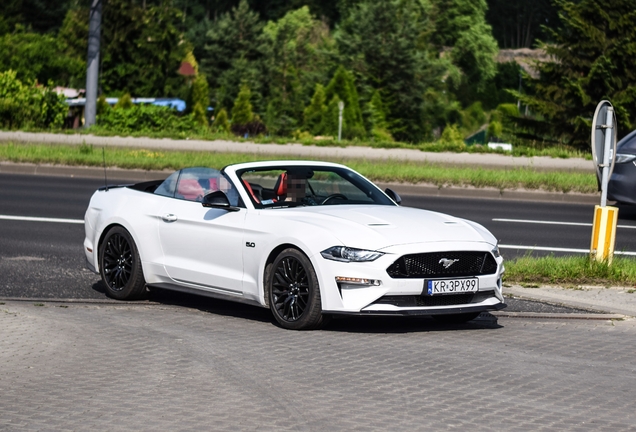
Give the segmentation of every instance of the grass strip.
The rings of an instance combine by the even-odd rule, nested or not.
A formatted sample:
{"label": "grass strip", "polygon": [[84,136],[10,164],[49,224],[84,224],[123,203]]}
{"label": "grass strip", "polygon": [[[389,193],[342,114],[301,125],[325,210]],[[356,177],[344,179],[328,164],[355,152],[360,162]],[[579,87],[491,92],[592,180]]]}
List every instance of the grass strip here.
{"label": "grass strip", "polygon": [[587,285],[614,286],[636,286],[636,258],[615,256],[610,266],[605,263],[592,260],[587,256],[573,256],[557,257],[553,256],[537,257],[528,255],[505,262],[506,271],[504,279],[506,283],[511,283],[561,285]]}
{"label": "grass strip", "polygon": [[484,145],[467,145],[462,142],[445,142],[441,140],[416,144],[393,141],[383,141],[360,139],[338,141],[331,137],[322,137],[321,139],[268,136],[259,136],[244,138],[229,133],[215,132],[205,128],[184,132],[162,130],[158,131],[142,130],[130,133],[116,130],[110,130],[97,125],[87,129],[74,129],[56,130],[28,128],[23,131],[28,132],[59,133],[70,135],[77,134],[90,134],[100,136],[122,136],[158,138],[206,140],[222,140],[240,142],[250,142],[266,144],[277,144],[284,145],[292,143],[299,143],[306,146],[331,147],[342,147],[359,146],[390,149],[397,148],[414,149],[427,152],[486,153],[531,157],[538,156],[545,156],[555,158],[582,158],[591,160],[591,153],[563,145],[541,144],[525,145],[521,143],[514,143],[512,152],[507,152],[500,149],[492,149]]}
{"label": "grass strip", "polygon": [[[522,188],[526,189],[565,192],[593,193],[597,191],[597,184],[594,174],[548,171],[537,171],[530,168],[498,169],[489,169],[465,167],[451,167],[439,164],[389,160],[385,161],[376,161],[355,159],[345,160],[338,158],[319,158],[323,160],[344,163],[374,181],[413,183],[428,183],[440,186],[470,186],[479,188],[490,187],[505,190]],[[206,166],[219,168],[233,163],[273,159],[271,155],[185,151],[160,151],[154,150],[107,147],[104,152],[107,166],[129,169],[158,170],[174,170],[189,166]],[[57,145],[0,143],[0,160],[19,163],[53,164],[75,166],[103,166],[102,150],[89,145],[72,146]],[[279,159],[297,159],[297,157],[278,156]]]}

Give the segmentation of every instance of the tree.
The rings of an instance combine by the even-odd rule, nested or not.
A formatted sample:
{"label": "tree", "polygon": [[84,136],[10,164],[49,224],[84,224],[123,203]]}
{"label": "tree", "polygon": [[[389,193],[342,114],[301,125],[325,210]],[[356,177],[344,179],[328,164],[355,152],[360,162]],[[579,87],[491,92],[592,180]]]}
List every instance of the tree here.
{"label": "tree", "polygon": [[609,99],[615,107],[620,137],[636,127],[636,28],[633,24],[636,19],[636,9],[632,0],[613,0],[606,2],[595,0],[583,0],[576,2],[557,0],[562,26],[557,30],[549,31],[555,43],[542,45],[552,60],[536,64],[540,74],[537,79],[524,74],[524,87],[526,93],[512,92],[537,115],[531,118],[518,117],[518,136],[530,139],[565,143],[584,150],[588,150],[592,114],[599,101]]}
{"label": "tree", "polygon": [[368,101],[376,90],[380,93],[385,109],[389,130],[397,140],[419,142],[430,136],[440,120],[429,114],[431,101],[437,101],[439,97],[427,98],[427,92],[436,91],[441,95],[445,88],[443,80],[449,73],[448,60],[438,58],[437,52],[433,52],[429,39],[433,23],[430,18],[431,12],[428,4],[420,0],[397,0],[379,1],[365,0],[349,8],[347,14],[337,29],[335,37],[342,63],[353,71],[363,96],[363,100]]}
{"label": "tree", "polygon": [[305,130],[315,135],[320,135],[322,132],[323,123],[327,110],[325,103],[326,99],[324,87],[320,84],[316,84],[315,91],[310,103],[304,111],[304,120],[303,125]]}
{"label": "tree", "polygon": [[215,130],[219,132],[229,132],[230,128],[227,112],[223,107],[216,115],[212,127]]}
{"label": "tree", "polygon": [[199,73],[195,78],[191,88],[191,94],[192,112],[196,123],[204,126],[208,126],[207,113],[207,108],[209,104],[209,87],[206,78],[204,74]]}
{"label": "tree", "polygon": [[384,105],[382,101],[380,93],[376,90],[367,104],[365,110],[368,116],[366,116],[368,124],[367,128],[370,132],[372,137],[383,140],[392,140],[392,136],[388,130],[388,124],[386,118],[386,114]]}
{"label": "tree", "polygon": [[73,78],[81,75],[85,67],[85,62],[78,58],[64,54],[63,46],[58,39],[50,35],[44,35],[28,32],[20,31],[14,33],[10,33],[0,36],[0,71],[14,70],[18,79],[27,82],[35,80],[41,83],[47,83],[51,81],[58,85],[78,84]]}
{"label": "tree", "polygon": [[[114,94],[128,92],[135,95],[151,96],[182,96],[184,83],[182,78],[177,73],[182,59],[191,49],[189,43],[185,42],[178,27],[181,21],[181,12],[170,6],[169,0],[160,0],[145,7],[126,0],[104,0],[101,46],[101,62],[100,87],[104,92]],[[87,8],[77,8],[68,11],[60,33],[65,41],[65,49],[84,59],[87,51],[88,24],[89,12]]]}
{"label": "tree", "polygon": [[244,125],[250,122],[254,119],[253,108],[251,102],[250,103],[251,92],[249,88],[246,84],[243,84],[235,101],[232,110],[232,125]]}
{"label": "tree", "polygon": [[57,94],[50,88],[37,85],[36,81],[24,82],[18,79],[15,71],[10,70],[6,72],[0,72],[0,127],[11,129],[17,129],[29,126],[41,128],[62,128],[68,109],[63,96]]}
{"label": "tree", "polygon": [[328,63],[326,55],[332,45],[329,35],[329,29],[325,24],[315,19],[307,6],[289,12],[276,22],[270,21],[263,30],[264,38],[263,50],[265,57],[266,74],[268,85],[269,110],[267,120],[270,131],[281,134],[288,134],[302,122],[304,108],[310,100],[315,83],[326,80]]}
{"label": "tree", "polygon": [[555,27],[558,23],[558,16],[556,8],[551,0],[488,0],[488,10],[486,14],[487,21],[492,27],[492,32],[498,43],[500,48],[533,48],[537,40],[546,40],[549,36],[549,28]]}
{"label": "tree", "polygon": [[[496,71],[495,58],[498,52],[498,45],[492,35],[492,27],[485,22],[485,15],[487,8],[486,0],[433,0],[438,12],[435,23],[437,28],[433,35],[433,42],[440,47],[452,47],[449,54],[452,61],[462,72],[461,82],[452,83],[457,87],[461,85],[472,86],[482,90],[487,82],[494,78]],[[461,94],[463,89],[459,89],[457,93]]]}
{"label": "tree", "polygon": [[42,33],[54,34],[59,28],[67,11],[72,4],[72,0],[58,0],[54,1],[40,0],[3,0],[0,15],[0,22],[4,20],[7,32],[13,31],[16,25],[19,25],[31,32],[42,34]]}
{"label": "tree", "polygon": [[333,77],[326,88],[325,93],[326,100],[330,100],[325,117],[324,129],[325,133],[336,136],[338,132],[338,122],[339,110],[336,103],[340,101],[344,102],[342,132],[343,136],[350,139],[356,137],[360,138],[366,135],[363,122],[359,99],[353,75],[347,71],[344,67],[340,66],[336,71]]}
{"label": "tree", "polygon": [[200,67],[209,79],[215,98],[215,108],[230,107],[236,98],[241,83],[247,83],[253,94],[253,102],[258,113],[263,111],[261,96],[263,84],[263,69],[262,65],[263,55],[261,49],[263,24],[259,19],[258,14],[250,9],[247,0],[241,0],[237,7],[222,15],[216,22],[212,23],[207,33],[204,53],[200,58]]}

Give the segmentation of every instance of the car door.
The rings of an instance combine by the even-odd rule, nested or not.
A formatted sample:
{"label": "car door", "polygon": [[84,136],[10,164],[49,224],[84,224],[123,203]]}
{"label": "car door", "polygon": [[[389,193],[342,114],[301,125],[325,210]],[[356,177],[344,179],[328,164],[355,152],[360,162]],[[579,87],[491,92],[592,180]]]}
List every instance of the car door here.
{"label": "car door", "polygon": [[229,294],[242,294],[244,225],[246,210],[242,209],[238,211],[229,211],[221,209],[204,207],[198,202],[173,198],[167,200],[161,211],[161,219],[159,223],[159,236],[163,254],[163,261],[167,274],[178,283],[195,285],[200,289],[225,292]]}

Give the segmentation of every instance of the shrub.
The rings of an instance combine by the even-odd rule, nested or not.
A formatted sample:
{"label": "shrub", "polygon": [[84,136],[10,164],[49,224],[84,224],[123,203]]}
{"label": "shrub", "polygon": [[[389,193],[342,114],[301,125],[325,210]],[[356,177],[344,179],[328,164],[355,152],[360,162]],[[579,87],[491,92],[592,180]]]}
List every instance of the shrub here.
{"label": "shrub", "polygon": [[176,111],[170,108],[166,107],[150,105],[134,105],[128,109],[113,109],[97,116],[97,124],[98,128],[122,134],[128,134],[134,132],[188,132],[196,130],[197,126],[192,115],[179,116]]}
{"label": "shrub", "polygon": [[191,94],[192,112],[193,112],[195,121],[202,126],[208,126],[207,112],[207,108],[209,104],[209,86],[206,77],[202,74],[198,74],[193,83],[191,89]]}
{"label": "shrub", "polygon": [[134,104],[133,104],[131,96],[129,93],[127,93],[120,97],[115,105],[116,110],[117,109],[121,108],[122,109],[128,109],[132,108]]}
{"label": "shrub", "polygon": [[68,109],[63,96],[57,94],[49,88],[36,86],[35,82],[25,84],[16,78],[16,72],[10,70],[0,74],[0,127],[11,129],[17,129],[26,127],[49,128],[62,128]]}
{"label": "shrub", "polygon": [[231,132],[239,136],[247,137],[248,136],[254,136],[266,133],[266,125],[261,121],[257,119],[252,121],[244,124],[231,124]]}
{"label": "shrub", "polygon": [[489,138],[494,137],[500,137],[502,136],[503,128],[502,123],[498,121],[494,120],[490,122],[487,130],[487,134]]}
{"label": "shrub", "polygon": [[227,112],[223,107],[215,117],[212,127],[215,131],[220,132],[229,132],[230,128]]}
{"label": "shrub", "polygon": [[246,84],[242,84],[239,93],[232,109],[232,124],[237,126],[246,124],[252,122],[254,116],[253,113],[253,108],[250,100],[251,96],[251,92],[249,88]]}

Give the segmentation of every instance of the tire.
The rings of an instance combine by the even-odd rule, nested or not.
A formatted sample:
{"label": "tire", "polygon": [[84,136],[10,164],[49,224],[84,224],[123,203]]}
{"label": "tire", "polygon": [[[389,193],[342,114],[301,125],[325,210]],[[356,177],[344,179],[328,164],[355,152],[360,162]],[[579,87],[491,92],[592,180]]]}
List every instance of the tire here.
{"label": "tire", "polygon": [[276,320],[281,327],[292,330],[307,330],[321,328],[326,322],[326,317],[322,315],[320,290],[317,276],[309,259],[299,250],[292,248],[287,248],[280,253],[266,271],[265,280],[269,298],[270,308]]}
{"label": "tire", "polygon": [[99,264],[101,277],[106,287],[106,294],[110,297],[120,300],[131,300],[143,297],[146,291],[146,285],[139,255],[136,245],[129,232],[122,227],[118,226],[109,230],[99,248]]}
{"label": "tire", "polygon": [[452,314],[442,315],[433,315],[434,319],[440,322],[450,324],[458,324],[467,322],[473,320],[479,316],[480,312],[473,312],[469,313]]}

